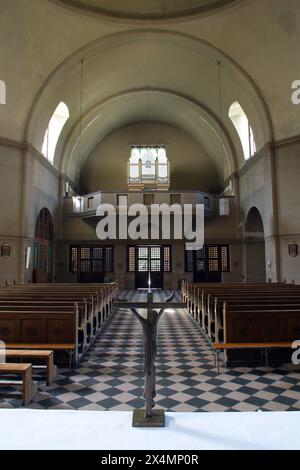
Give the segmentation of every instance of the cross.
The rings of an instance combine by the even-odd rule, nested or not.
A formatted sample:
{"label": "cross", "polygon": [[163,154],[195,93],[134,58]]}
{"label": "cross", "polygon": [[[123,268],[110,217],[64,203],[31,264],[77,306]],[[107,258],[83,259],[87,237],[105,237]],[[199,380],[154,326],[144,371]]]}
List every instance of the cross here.
{"label": "cross", "polygon": [[[156,384],[156,367],[155,363],[157,355],[157,326],[159,321],[165,310],[171,306],[174,308],[182,308],[184,304],[179,302],[172,302],[176,293],[174,292],[163,302],[154,302],[152,293],[147,293],[147,302],[137,302],[117,301],[114,306],[127,306],[136,317],[142,326],[144,339],[144,378],[145,376],[144,389],[145,409],[141,410],[134,410],[133,417],[133,427],[165,427],[165,415],[164,410],[155,410]],[[139,313],[136,309],[146,309],[147,313],[146,317]]]}

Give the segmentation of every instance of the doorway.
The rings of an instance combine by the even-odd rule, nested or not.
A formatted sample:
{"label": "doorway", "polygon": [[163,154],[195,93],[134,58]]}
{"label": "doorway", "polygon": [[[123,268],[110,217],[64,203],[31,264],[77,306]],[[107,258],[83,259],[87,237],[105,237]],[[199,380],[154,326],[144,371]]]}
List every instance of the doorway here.
{"label": "doorway", "polygon": [[136,264],[135,285],[136,289],[147,288],[149,287],[149,272],[151,282],[150,287],[154,289],[164,289],[164,280],[163,257],[163,246],[138,246],[136,250]]}
{"label": "doorway", "polygon": [[43,208],[40,212],[37,218],[35,230],[34,250],[33,273],[33,277],[32,279],[33,283],[48,283],[52,282],[53,264],[53,224],[51,215],[47,208]]}
{"label": "doorway", "polygon": [[245,242],[244,246],[245,252],[245,272],[246,282],[266,282],[266,266],[265,243],[265,238],[263,222],[260,212],[256,207],[252,207],[247,216],[245,226]]}
{"label": "doorway", "polygon": [[186,272],[190,272],[193,273],[193,283],[218,283],[222,282],[222,273],[229,272],[230,270],[229,245],[204,245],[201,250],[186,250],[185,254]]}
{"label": "doorway", "polygon": [[70,246],[70,271],[77,274],[77,282],[82,283],[104,283],[107,274],[114,272],[114,254],[112,246],[104,246],[94,245],[92,246],[83,245],[79,246]]}

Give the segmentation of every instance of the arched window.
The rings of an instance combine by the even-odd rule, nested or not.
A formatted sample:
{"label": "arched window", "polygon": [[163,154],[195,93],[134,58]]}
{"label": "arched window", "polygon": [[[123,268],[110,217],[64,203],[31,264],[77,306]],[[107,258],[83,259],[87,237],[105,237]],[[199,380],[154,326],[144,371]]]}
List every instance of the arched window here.
{"label": "arched window", "polygon": [[69,112],[68,108],[66,104],[62,102],[60,102],[55,111],[50,121],[47,129],[45,134],[43,146],[42,151],[43,155],[53,164],[56,146],[60,135],[65,124],[69,117]]}
{"label": "arched window", "polygon": [[169,164],[166,152],[166,148],[162,146],[136,146],[131,148],[131,155],[129,161],[128,184],[130,189],[134,189],[138,188],[142,189],[146,187],[156,189],[169,189],[170,182],[169,179]]}
{"label": "arched window", "polygon": [[229,117],[233,123],[236,129],[243,147],[244,155],[246,161],[256,153],[256,145],[253,130],[246,115],[241,106],[238,102],[232,104],[229,110]]}

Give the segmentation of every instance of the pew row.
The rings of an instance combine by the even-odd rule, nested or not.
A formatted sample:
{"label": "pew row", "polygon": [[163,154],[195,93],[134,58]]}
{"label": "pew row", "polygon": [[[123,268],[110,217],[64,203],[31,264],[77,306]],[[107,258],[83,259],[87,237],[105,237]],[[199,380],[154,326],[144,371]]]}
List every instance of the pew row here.
{"label": "pew row", "polygon": [[[205,336],[212,345],[217,344],[227,345],[238,344],[252,344],[253,348],[230,348],[224,347],[226,359],[233,363],[233,359],[242,361],[255,357],[252,353],[244,353],[241,349],[256,350],[255,344],[267,343],[272,345],[271,350],[276,349],[276,344],[290,344],[296,340],[300,339],[300,287],[292,284],[279,283],[269,284],[196,284],[187,285],[183,283],[182,293],[185,299],[188,310],[198,324]],[[276,354],[277,359],[284,358],[290,360],[291,355],[288,347],[284,348],[282,346],[277,348],[287,350]]]}
{"label": "pew row", "polygon": [[[118,292],[118,282],[107,284],[92,284],[78,285],[74,284],[20,285],[5,288],[0,291],[0,340],[4,341],[9,349],[13,345],[17,345],[19,349],[32,349],[38,344],[40,349],[66,350],[70,356],[70,363],[77,363],[93,342],[112,310],[114,301]],[[55,347],[48,348],[50,344]]]}
{"label": "pew row", "polygon": [[[33,398],[37,392],[37,385],[32,379],[32,364],[26,364],[0,363],[0,385],[11,386],[15,387],[21,385],[22,387],[22,401],[24,406],[27,406]],[[0,393],[6,397],[11,397],[12,394]],[[4,380],[1,378],[4,377]]]}
{"label": "pew row", "polygon": [[13,360],[12,362],[19,361],[23,362],[25,360],[33,360],[41,362],[45,362],[45,366],[35,365],[37,364],[32,364],[33,369],[38,368],[36,369],[46,368],[46,381],[47,385],[51,385],[51,384],[55,379],[57,375],[57,368],[54,364],[54,357],[53,350],[37,350],[29,351],[31,350],[10,349],[12,350],[7,349],[5,352],[6,356],[6,359]]}

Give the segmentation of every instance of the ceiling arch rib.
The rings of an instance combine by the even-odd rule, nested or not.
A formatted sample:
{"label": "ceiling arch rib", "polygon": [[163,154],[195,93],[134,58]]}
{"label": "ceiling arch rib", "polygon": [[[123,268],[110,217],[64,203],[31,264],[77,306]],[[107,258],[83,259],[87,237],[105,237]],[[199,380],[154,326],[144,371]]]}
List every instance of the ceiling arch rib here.
{"label": "ceiling arch rib", "polygon": [[153,21],[157,20],[164,21],[188,18],[215,11],[244,1],[246,0],[150,0],[126,0],[126,2],[123,0],[51,0],[53,3],[80,11],[96,14],[116,20],[139,21]]}
{"label": "ceiling arch rib", "polygon": [[[54,109],[62,99],[70,109],[70,117],[59,140],[55,161],[56,168],[61,168],[62,149],[79,119],[80,69],[81,58],[85,57],[84,72],[84,97],[83,110],[86,115],[99,104],[120,93],[120,79],[123,90],[133,90],[145,88],[171,90],[180,95],[188,96],[190,100],[199,103],[214,116],[220,117],[218,70],[217,61],[222,62],[222,120],[228,134],[235,145],[239,167],[244,164],[243,151],[228,115],[228,110],[234,101],[239,101],[248,116],[256,136],[258,150],[272,139],[272,127],[267,108],[259,91],[249,76],[228,57],[207,43],[185,34],[163,30],[131,30],[110,35],[89,45],[69,58],[54,71],[40,91],[32,108],[26,129],[26,139],[41,151],[43,137]],[[189,133],[197,125],[197,121],[193,122],[189,119],[190,107],[183,105],[185,100],[177,101],[178,109],[169,105],[164,109],[157,103],[155,107],[156,120],[171,123],[177,114],[177,122],[173,125],[182,126],[189,121]],[[209,147],[209,126],[205,126],[208,134],[202,133],[202,145]],[[123,100],[114,101],[116,115],[124,115],[123,110],[116,105],[122,106]],[[130,120],[137,119],[138,111]],[[127,117],[119,125],[126,122]]]}

